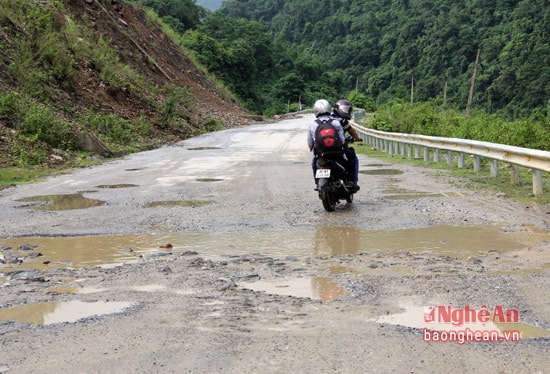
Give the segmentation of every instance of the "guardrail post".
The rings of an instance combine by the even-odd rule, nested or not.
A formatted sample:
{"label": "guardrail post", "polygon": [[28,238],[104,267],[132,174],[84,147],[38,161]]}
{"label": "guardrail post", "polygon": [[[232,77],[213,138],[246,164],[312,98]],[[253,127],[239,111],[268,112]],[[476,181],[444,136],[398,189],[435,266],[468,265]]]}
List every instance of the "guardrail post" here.
{"label": "guardrail post", "polygon": [[435,150],[434,148],[434,163],[438,163],[440,160],[440,150],[436,148]]}
{"label": "guardrail post", "polygon": [[533,194],[534,196],[538,196],[543,194],[543,186],[542,171],[540,170],[532,170],[533,186]]}
{"label": "guardrail post", "polygon": [[393,155],[393,142],[388,140],[386,145],[387,151],[389,155]]}
{"label": "guardrail post", "polygon": [[458,156],[458,167],[460,168],[464,168],[465,166],[465,158],[464,153],[459,153]]}
{"label": "guardrail post", "polygon": [[414,158],[413,157],[413,145],[409,144],[407,145],[408,157],[410,159]]}
{"label": "guardrail post", "polygon": [[404,143],[399,143],[399,145],[401,150],[400,154],[401,153],[402,158],[405,158],[406,146],[406,144]]}
{"label": "guardrail post", "polygon": [[481,170],[481,157],[476,155],[475,157],[474,155],[474,171],[476,172],[480,172]]}
{"label": "guardrail post", "polygon": [[499,174],[498,169],[498,161],[496,160],[490,160],[490,171],[491,177],[498,177]]}
{"label": "guardrail post", "polygon": [[519,166],[511,164],[509,165],[510,169],[511,179],[511,184],[514,185],[519,185],[520,183],[519,170]]}
{"label": "guardrail post", "polygon": [[429,163],[429,151],[430,151],[429,147],[424,147],[424,161],[425,163]]}
{"label": "guardrail post", "polygon": [[416,159],[420,158],[420,146],[416,145],[414,146],[415,150],[415,158],[418,158]]}
{"label": "guardrail post", "polygon": [[447,164],[452,164],[453,162],[453,153],[452,151],[448,151],[447,154]]}

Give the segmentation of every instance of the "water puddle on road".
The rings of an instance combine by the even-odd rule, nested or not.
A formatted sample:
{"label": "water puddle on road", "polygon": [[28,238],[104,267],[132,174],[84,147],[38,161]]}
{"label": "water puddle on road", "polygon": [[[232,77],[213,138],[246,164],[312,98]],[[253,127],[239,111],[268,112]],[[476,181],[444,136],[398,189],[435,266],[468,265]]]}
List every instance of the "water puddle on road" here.
{"label": "water puddle on road", "polygon": [[253,282],[243,282],[239,284],[241,288],[259,292],[284,296],[289,296],[303,298],[308,298],[315,300],[329,301],[338,299],[348,295],[347,292],[330,278],[324,277],[315,277],[311,278],[288,278],[277,280],[261,280]]}
{"label": "water puddle on road", "polygon": [[[314,253],[319,255],[342,254],[352,254],[362,252],[376,253],[381,252],[393,252],[406,251],[431,254],[440,256],[444,255],[456,258],[465,258],[493,251],[505,251],[523,248],[525,241],[534,236],[530,234],[504,234],[498,228],[477,226],[452,226],[443,225],[416,229],[370,231],[347,227],[328,227],[318,230],[315,235],[314,248]],[[550,239],[549,235],[540,235],[534,240],[542,241]]]}
{"label": "water puddle on road", "polygon": [[22,206],[20,208],[29,208],[41,210],[59,211],[64,210],[69,210],[84,209],[103,205],[106,202],[100,200],[88,198],[83,196],[83,192],[79,192],[81,193],[54,195],[44,195],[25,198],[16,200],[22,202],[30,202],[35,203]]}
{"label": "water puddle on road", "polygon": [[426,322],[425,319],[426,306],[404,305],[400,307],[405,310],[394,314],[384,315],[369,321],[385,324],[397,325],[419,329],[428,329],[432,331],[462,331],[469,329],[472,331],[498,331],[502,336],[503,332],[512,331],[519,331],[521,334],[521,339],[529,339],[550,336],[550,330],[525,323],[520,322],[512,323],[496,323],[491,321],[484,323],[479,322],[475,323],[469,322],[458,325],[453,325],[450,323],[444,323]]}
{"label": "water puddle on road", "polygon": [[0,321],[17,321],[23,323],[31,323],[39,325],[47,325],[59,323],[73,323],[86,318],[94,317],[123,312],[124,310],[134,306],[134,302],[104,302],[100,301],[94,302],[71,301],[67,302],[53,302],[37,303],[9,308],[4,308],[0,309]]}
{"label": "water puddle on road", "polygon": [[[398,230],[365,230],[344,226],[321,226],[315,231],[268,231],[211,233],[207,232],[94,236],[62,237],[35,237],[0,239],[1,255],[4,259],[4,264],[0,263],[0,268],[6,273],[17,268],[47,269],[64,267],[75,268],[86,266],[105,266],[138,261],[141,255],[155,255],[169,252],[180,253],[188,251],[196,251],[201,256],[216,259],[225,259],[233,255],[248,255],[256,253],[281,258],[288,256],[321,256],[357,254],[362,252],[373,253],[387,253],[407,251],[437,256],[448,256],[456,258],[466,258],[494,251],[507,251],[525,248],[530,245],[544,244],[550,241],[550,234],[530,232],[520,233],[504,233],[496,227],[488,226],[450,226],[442,225],[425,228]],[[18,250],[24,248],[35,248],[31,250]]]}
{"label": "water puddle on road", "polygon": [[[96,192],[98,191],[92,190],[87,191],[81,191],[75,194],[43,195],[29,197],[16,200],[22,202],[27,202],[34,203],[21,206],[21,208],[29,208],[41,210],[57,211],[83,209],[104,205],[105,202],[101,200],[84,197],[83,194]],[[114,184],[112,185],[101,185],[95,186],[95,188],[106,189],[114,189],[136,187],[139,185],[131,184]]]}

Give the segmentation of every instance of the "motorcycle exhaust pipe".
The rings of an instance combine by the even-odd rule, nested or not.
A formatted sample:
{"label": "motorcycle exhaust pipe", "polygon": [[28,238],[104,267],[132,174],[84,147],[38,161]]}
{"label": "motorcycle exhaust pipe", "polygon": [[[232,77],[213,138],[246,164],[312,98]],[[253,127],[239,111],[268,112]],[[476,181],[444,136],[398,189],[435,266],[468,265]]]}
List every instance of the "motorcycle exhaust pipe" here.
{"label": "motorcycle exhaust pipe", "polygon": [[346,192],[350,192],[348,188],[344,182],[344,181],[340,179],[341,180],[335,181],[337,182],[333,184],[338,188],[343,187]]}
{"label": "motorcycle exhaust pipe", "polygon": [[346,190],[345,191],[349,192],[349,190],[346,185],[342,180],[339,180],[335,182],[335,187],[339,188],[342,187]]}

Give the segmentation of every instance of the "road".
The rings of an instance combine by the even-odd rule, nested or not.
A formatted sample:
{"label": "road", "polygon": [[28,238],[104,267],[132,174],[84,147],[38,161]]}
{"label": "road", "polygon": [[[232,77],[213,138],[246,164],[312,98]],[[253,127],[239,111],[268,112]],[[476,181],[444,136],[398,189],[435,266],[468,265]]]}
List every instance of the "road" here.
{"label": "road", "polygon": [[[0,190],[0,246],[4,247],[0,276],[0,342],[0,373],[81,372],[370,372],[544,372],[548,362],[550,315],[548,287],[549,207],[531,203],[516,203],[496,193],[466,189],[466,182],[425,168],[383,162],[360,155],[360,190],[352,204],[341,204],[334,213],[325,212],[314,190],[305,133],[310,116],[221,131],[99,165],[48,178],[43,182]],[[501,306],[520,310],[520,321],[513,326],[524,333],[521,343],[427,343],[422,340],[422,308],[426,305],[481,308]],[[42,257],[29,256],[17,246],[35,244]],[[22,269],[37,269],[36,279],[15,276]],[[13,255],[21,257],[22,264],[7,263]],[[81,308],[97,312],[79,316]],[[63,308],[68,315],[52,319]]]}

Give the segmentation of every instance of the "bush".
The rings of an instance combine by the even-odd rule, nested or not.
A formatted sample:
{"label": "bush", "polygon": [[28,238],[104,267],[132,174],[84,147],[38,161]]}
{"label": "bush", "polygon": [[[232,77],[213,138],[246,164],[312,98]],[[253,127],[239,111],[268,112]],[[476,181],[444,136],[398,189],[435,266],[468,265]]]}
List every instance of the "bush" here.
{"label": "bush", "polygon": [[10,92],[6,93],[0,94],[0,120],[4,120],[8,122],[8,125],[10,125],[10,122],[13,122],[15,118],[19,113],[19,106],[20,98],[17,93]]}
{"label": "bush", "polygon": [[538,113],[528,118],[522,118],[515,120],[508,120],[504,117],[496,114],[488,114],[483,111],[471,112],[469,116],[452,109],[442,110],[435,101],[411,105],[400,101],[392,101],[378,108],[372,124],[372,128],[383,131],[418,134],[425,135],[476,140],[542,150],[550,150],[550,127],[548,121],[548,114]]}
{"label": "bush", "polygon": [[21,122],[18,127],[19,134],[32,140],[40,142],[52,147],[66,148],[66,143],[69,138],[68,129],[55,115],[49,107],[42,107],[32,103],[24,115]]}

